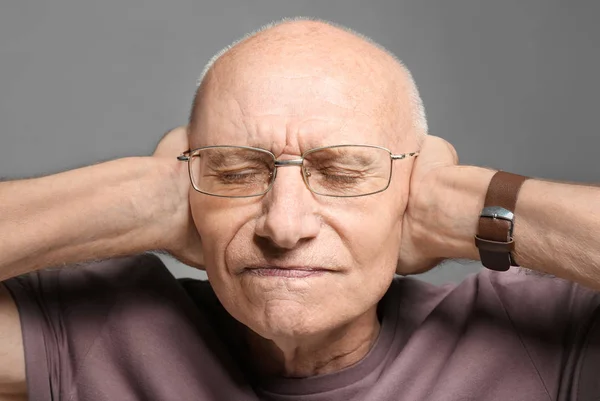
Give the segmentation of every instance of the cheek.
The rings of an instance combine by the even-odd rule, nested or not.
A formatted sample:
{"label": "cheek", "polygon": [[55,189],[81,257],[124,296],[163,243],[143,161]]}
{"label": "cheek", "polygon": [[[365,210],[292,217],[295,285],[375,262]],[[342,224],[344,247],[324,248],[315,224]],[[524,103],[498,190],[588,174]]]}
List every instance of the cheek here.
{"label": "cheek", "polygon": [[209,196],[201,194],[192,194],[190,200],[191,210],[194,223],[202,241],[204,255],[207,266],[207,274],[211,270],[224,267],[224,258],[225,250],[241,229],[254,219],[257,207],[254,202],[246,200],[222,198]]}
{"label": "cheek", "polygon": [[267,291],[263,287],[245,281],[227,269],[233,266],[260,260],[261,251],[253,241],[255,219],[261,212],[260,203],[255,203],[204,196],[191,200],[193,218],[203,241],[207,272],[215,293],[232,316],[266,338],[277,333],[284,334],[316,332],[340,325],[363,313],[380,299],[387,289],[395,271],[399,251],[403,195],[386,191],[380,194],[362,198],[342,199],[338,198],[322,199],[319,213],[324,223],[317,237],[289,252],[294,260],[311,261],[331,261],[346,269],[345,273],[297,285],[278,286]]}
{"label": "cheek", "polygon": [[386,268],[397,260],[400,245],[404,198],[401,194],[394,194],[385,192],[371,197],[365,197],[363,201],[346,208],[340,208],[332,213],[329,219],[334,230],[338,233],[355,260],[357,265],[363,266],[363,269],[369,269]]}

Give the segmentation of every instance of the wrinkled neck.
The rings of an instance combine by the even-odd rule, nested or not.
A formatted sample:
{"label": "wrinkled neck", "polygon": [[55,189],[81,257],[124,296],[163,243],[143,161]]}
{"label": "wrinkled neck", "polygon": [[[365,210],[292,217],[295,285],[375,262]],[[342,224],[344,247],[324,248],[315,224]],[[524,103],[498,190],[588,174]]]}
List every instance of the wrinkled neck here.
{"label": "wrinkled neck", "polygon": [[377,308],[374,307],[349,323],[326,332],[300,338],[284,338],[266,339],[248,329],[247,342],[252,360],[261,376],[306,377],[336,372],[358,362],[365,357],[375,343],[380,331],[380,323],[377,316]]}

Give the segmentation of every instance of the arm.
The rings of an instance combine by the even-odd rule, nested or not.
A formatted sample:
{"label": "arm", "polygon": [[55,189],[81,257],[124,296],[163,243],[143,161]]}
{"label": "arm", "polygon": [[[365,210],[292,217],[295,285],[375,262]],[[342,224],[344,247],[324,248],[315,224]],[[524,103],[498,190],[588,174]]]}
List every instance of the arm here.
{"label": "arm", "polygon": [[190,217],[188,200],[189,180],[185,166],[176,160],[176,156],[188,146],[186,130],[181,128],[172,131],[160,143],[153,157],[125,158],[41,178],[0,183],[0,281],[39,268],[133,254],[149,250],[167,250],[190,265],[200,266],[202,262],[198,237]]}
{"label": "arm", "polygon": [[[424,145],[422,155],[426,156],[416,162],[411,180],[411,192],[404,226],[409,238],[403,242],[414,250],[427,248],[427,253],[414,251],[412,257],[401,256],[401,262],[405,267],[404,273],[427,270],[441,260],[451,258],[479,260],[479,254],[474,242],[479,216],[483,206],[488,185],[495,171],[473,166],[459,166],[453,148],[440,138],[429,137]],[[516,206],[514,236],[516,246],[514,257],[521,266],[574,281],[595,289],[600,289],[600,194],[600,187],[559,183],[530,179],[522,186]]]}
{"label": "arm", "polygon": [[118,160],[36,179],[0,183],[0,281],[40,268],[139,252],[160,247],[157,240],[161,222],[152,220],[152,215],[160,215],[159,209],[164,208],[167,214],[176,213],[176,205],[146,202],[148,207],[141,207],[141,200],[146,196],[151,199],[163,199],[159,195],[160,190],[153,182],[157,177],[166,175],[157,160],[150,158],[133,158]]}
{"label": "arm", "polygon": [[18,313],[15,305],[4,286],[0,282],[0,388],[0,401],[9,401],[26,400],[27,391],[25,381],[25,368],[22,337]]}
{"label": "arm", "polygon": [[200,266],[202,262],[199,239],[190,217],[188,200],[189,180],[184,164],[177,162],[176,156],[188,146],[185,129],[175,129],[161,141],[153,157],[126,158],[36,179],[0,183],[0,401],[9,398],[12,393],[23,390],[25,379],[20,321],[15,305],[1,281],[41,268],[134,254],[157,249],[166,250],[190,265]]}
{"label": "arm", "polygon": [[[513,234],[516,246],[514,254],[516,260],[521,266],[574,281],[595,289],[600,289],[600,188],[596,187],[543,181],[529,178],[524,184],[519,194],[515,212],[515,226]],[[455,248],[446,250],[447,257],[458,258],[479,259],[479,254],[473,240],[478,224],[478,219],[493,172],[476,167],[452,167],[440,175],[439,190],[449,193],[448,200],[466,206],[455,210],[456,218],[454,237],[456,242]],[[449,231],[442,236],[452,236]]]}

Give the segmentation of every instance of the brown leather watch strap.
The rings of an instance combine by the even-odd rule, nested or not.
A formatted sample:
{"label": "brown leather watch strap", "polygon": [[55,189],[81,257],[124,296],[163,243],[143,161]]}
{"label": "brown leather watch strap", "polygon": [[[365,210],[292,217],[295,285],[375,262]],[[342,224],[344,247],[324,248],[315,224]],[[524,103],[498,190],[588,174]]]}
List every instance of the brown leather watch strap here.
{"label": "brown leather watch strap", "polygon": [[484,266],[492,270],[505,271],[509,269],[511,265],[518,266],[511,255],[514,249],[513,231],[515,207],[519,191],[523,183],[529,177],[498,171],[492,178],[487,191],[484,207],[480,216],[478,233],[475,237],[475,243],[479,250],[481,261]]}

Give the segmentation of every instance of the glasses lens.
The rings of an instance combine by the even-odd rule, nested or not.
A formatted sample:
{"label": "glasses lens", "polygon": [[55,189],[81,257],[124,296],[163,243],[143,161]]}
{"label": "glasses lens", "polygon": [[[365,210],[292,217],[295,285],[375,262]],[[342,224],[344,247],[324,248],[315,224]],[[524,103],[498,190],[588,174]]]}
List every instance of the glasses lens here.
{"label": "glasses lens", "polygon": [[303,173],[308,184],[315,193],[323,195],[347,197],[367,195],[385,190],[389,185],[391,173],[391,159],[390,154],[387,150],[375,147],[361,146],[351,145],[353,146],[339,146],[320,149],[309,152],[305,156]]}
{"label": "glasses lens", "polygon": [[273,177],[274,159],[270,153],[256,149],[225,146],[200,149],[191,155],[190,166],[190,174],[195,187],[201,192],[212,195],[231,197],[241,197],[261,195],[268,189]]}

